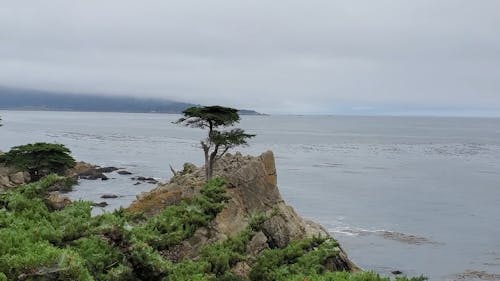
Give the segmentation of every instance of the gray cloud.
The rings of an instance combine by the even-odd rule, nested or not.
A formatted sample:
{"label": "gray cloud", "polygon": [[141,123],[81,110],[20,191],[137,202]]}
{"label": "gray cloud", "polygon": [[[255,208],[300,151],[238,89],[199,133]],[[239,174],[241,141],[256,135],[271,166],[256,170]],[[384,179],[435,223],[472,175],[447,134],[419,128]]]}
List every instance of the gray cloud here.
{"label": "gray cloud", "polygon": [[326,113],[331,112],[362,113],[366,111],[377,113],[396,111],[433,109],[478,112],[500,112],[500,16],[500,2],[496,0],[468,1],[455,0],[329,1],[260,0],[250,1],[219,0],[214,1],[106,0],[66,1],[66,0],[4,1],[0,7],[0,85],[63,91],[162,97],[185,101],[209,104],[217,103],[269,112]]}

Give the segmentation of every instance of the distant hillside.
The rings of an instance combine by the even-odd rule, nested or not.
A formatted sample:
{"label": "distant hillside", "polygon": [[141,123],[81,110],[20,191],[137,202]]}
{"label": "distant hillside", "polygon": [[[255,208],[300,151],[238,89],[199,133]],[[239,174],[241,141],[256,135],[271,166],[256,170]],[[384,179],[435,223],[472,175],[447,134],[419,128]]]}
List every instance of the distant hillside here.
{"label": "distant hillside", "polygon": [[[35,90],[0,87],[0,109],[21,110],[43,110],[66,111],[83,111],[106,112],[117,112],[148,113],[152,112],[159,113],[181,113],[184,109],[196,105],[194,104],[179,102],[163,99],[139,98],[120,96],[111,96],[72,94]],[[241,110],[239,114],[248,115],[257,115],[260,113],[250,110]]]}

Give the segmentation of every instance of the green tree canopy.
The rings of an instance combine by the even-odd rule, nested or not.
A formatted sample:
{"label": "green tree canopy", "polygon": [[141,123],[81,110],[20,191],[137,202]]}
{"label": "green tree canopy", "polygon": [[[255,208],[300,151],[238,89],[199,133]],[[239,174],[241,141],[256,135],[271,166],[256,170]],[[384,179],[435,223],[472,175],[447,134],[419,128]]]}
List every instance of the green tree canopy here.
{"label": "green tree canopy", "polygon": [[184,116],[175,122],[178,124],[184,124],[185,126],[204,129],[208,129],[208,134],[206,139],[201,141],[201,146],[204,152],[205,158],[205,171],[207,180],[213,177],[213,164],[222,157],[228,150],[237,146],[246,145],[248,140],[256,135],[245,133],[244,129],[235,128],[225,131],[218,130],[221,127],[228,127],[232,126],[240,121],[240,117],[237,109],[219,106],[206,106],[204,107],[191,107],[183,111]]}
{"label": "green tree canopy", "polygon": [[13,147],[10,151],[0,156],[0,162],[8,166],[29,172],[32,180],[37,180],[51,173],[63,174],[68,169],[75,165],[75,160],[70,154],[70,150],[61,144],[38,143]]}
{"label": "green tree canopy", "polygon": [[219,106],[206,106],[204,107],[191,107],[183,111],[184,117],[179,119],[176,123],[183,123],[187,126],[199,128],[209,128],[213,129],[217,127],[224,126],[224,127],[232,125],[240,121],[240,117],[237,109]]}

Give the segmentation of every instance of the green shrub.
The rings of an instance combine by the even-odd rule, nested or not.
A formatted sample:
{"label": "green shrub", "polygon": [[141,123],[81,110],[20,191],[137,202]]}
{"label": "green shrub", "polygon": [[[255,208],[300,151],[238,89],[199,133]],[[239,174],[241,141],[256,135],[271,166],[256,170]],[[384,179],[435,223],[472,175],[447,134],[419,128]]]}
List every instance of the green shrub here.
{"label": "green shrub", "polygon": [[131,249],[129,251],[128,260],[131,264],[135,275],[141,280],[161,281],[166,276],[171,265],[169,261],[164,260],[161,255],[146,243],[137,241],[136,241],[131,245]]}
{"label": "green shrub", "polygon": [[175,245],[192,236],[199,227],[205,226],[224,208],[224,202],[228,199],[225,195],[225,185],[224,181],[218,178],[214,178],[206,183],[204,187],[201,189],[200,194],[188,201],[175,205],[167,207],[159,214],[149,219],[144,225],[137,227],[132,230],[133,234],[141,241],[145,241],[157,250],[163,250]]}
{"label": "green shrub", "polygon": [[250,279],[256,281],[263,281],[286,280],[295,274],[320,274],[324,272],[324,265],[328,258],[336,256],[338,253],[336,240],[331,239],[315,238],[311,238],[293,242],[283,249],[271,249],[265,250],[259,255],[255,264],[250,273]]}
{"label": "green shrub", "polygon": [[129,267],[122,264],[120,264],[110,269],[102,278],[103,281],[135,281],[137,280],[133,272],[132,268]]}
{"label": "green shrub", "polygon": [[171,281],[212,281],[213,277],[209,272],[208,267],[210,266],[206,262],[202,261],[196,261],[186,260],[173,265],[166,279],[166,280]]}
{"label": "green shrub", "polygon": [[[120,263],[123,259],[123,255],[118,250],[114,248],[101,238],[94,236],[81,238],[71,243],[70,248],[80,256],[85,262],[85,266],[93,276],[99,277],[99,279],[104,278],[107,271],[115,265]],[[118,270],[114,270],[114,274],[118,274]],[[119,275],[124,275],[121,272]]]}

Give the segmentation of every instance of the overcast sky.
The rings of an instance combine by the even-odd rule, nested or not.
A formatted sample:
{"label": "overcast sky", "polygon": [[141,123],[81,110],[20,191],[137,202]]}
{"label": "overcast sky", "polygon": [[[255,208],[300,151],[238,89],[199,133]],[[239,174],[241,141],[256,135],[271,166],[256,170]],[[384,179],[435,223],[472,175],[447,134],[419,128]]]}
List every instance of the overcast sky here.
{"label": "overcast sky", "polygon": [[211,1],[125,0],[31,0],[0,0],[0,85],[6,86],[74,92],[158,97],[205,104],[219,104],[274,113],[429,114],[500,115],[500,0],[376,0],[357,1],[315,0],[215,0]]}

